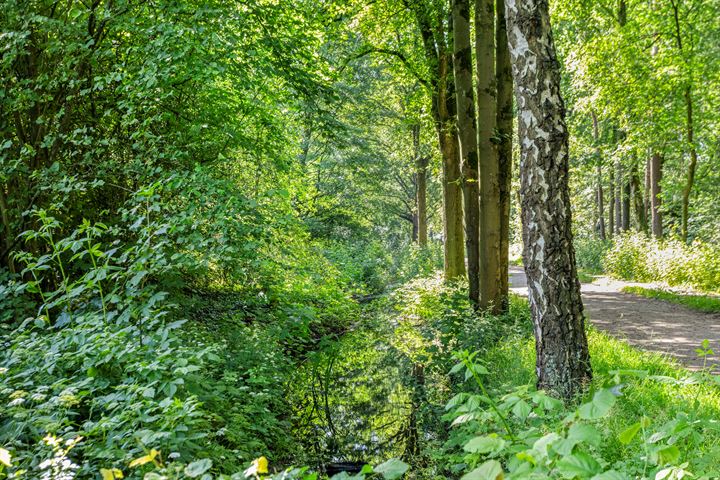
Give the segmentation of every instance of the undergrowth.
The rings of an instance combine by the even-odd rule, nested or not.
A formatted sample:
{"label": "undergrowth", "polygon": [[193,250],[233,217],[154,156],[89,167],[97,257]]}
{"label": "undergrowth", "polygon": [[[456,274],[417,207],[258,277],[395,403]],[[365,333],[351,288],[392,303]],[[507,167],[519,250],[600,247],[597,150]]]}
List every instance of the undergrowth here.
{"label": "undergrowth", "polygon": [[687,286],[710,292],[720,290],[720,253],[715,246],[698,241],[688,245],[675,239],[656,241],[636,232],[615,237],[612,248],[607,252],[603,263],[607,273],[621,279],[645,282],[664,282],[671,286]]}

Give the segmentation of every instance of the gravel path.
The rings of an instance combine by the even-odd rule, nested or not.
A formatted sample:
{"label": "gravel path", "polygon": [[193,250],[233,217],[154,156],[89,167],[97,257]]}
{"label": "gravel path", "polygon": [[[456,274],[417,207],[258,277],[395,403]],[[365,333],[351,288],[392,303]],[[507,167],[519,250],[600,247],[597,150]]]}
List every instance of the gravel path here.
{"label": "gravel path", "polygon": [[[704,339],[710,340],[712,349],[717,353],[708,359],[708,364],[720,364],[720,315],[694,311],[682,306],[659,300],[646,298],[621,292],[624,286],[635,285],[653,287],[649,285],[617,281],[601,276],[592,283],[582,284],[582,294],[586,315],[595,327],[644,350],[666,354],[692,370],[702,367],[703,360],[698,358],[695,351]],[[527,296],[527,284],[523,267],[511,267],[510,278],[512,292]],[[716,366],[712,369],[720,373],[720,367]]]}

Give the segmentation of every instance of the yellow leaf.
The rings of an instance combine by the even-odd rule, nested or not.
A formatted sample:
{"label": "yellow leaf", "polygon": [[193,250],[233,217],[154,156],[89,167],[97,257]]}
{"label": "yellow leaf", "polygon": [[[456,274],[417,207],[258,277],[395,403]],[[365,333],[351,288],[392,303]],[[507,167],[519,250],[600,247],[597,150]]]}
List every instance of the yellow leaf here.
{"label": "yellow leaf", "polygon": [[256,463],[257,461],[257,472],[263,474],[267,474],[268,472],[268,461],[266,457],[262,456],[255,460]]}
{"label": "yellow leaf", "polygon": [[122,471],[116,468],[110,469],[106,469],[102,468],[104,469],[100,469],[101,477],[102,475],[102,480],[115,480],[124,478]]}
{"label": "yellow leaf", "polygon": [[0,464],[10,467],[11,465],[11,455],[9,451],[3,448],[0,448]]}
{"label": "yellow leaf", "polygon": [[262,456],[253,461],[251,465],[244,473],[245,477],[255,476],[257,478],[259,474],[268,474],[268,461],[266,457]]}
{"label": "yellow leaf", "polygon": [[146,464],[147,463],[152,462],[159,453],[159,451],[154,449],[150,449],[152,450],[145,456],[134,459],[129,465],[130,468]]}

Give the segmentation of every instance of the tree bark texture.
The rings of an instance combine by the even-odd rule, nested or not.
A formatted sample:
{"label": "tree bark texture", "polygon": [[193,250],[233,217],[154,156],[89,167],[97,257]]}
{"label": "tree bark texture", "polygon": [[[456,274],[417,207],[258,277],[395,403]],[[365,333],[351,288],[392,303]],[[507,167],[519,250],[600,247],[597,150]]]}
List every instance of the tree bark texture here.
{"label": "tree bark texture", "polygon": [[504,299],[501,288],[502,283],[500,266],[501,244],[501,225],[500,185],[498,155],[495,141],[497,101],[496,94],[495,61],[495,9],[494,0],[475,0],[475,46],[477,67],[478,139],[480,170],[480,204],[481,208],[480,233],[481,264],[480,271],[481,284],[480,291],[480,307],[489,310],[493,313],[501,313]]}
{"label": "tree bark texture", "polygon": [[412,130],[416,171],[416,197],[417,219],[417,239],[418,245],[422,248],[427,247],[427,169],[429,161],[428,157],[422,156],[420,149],[420,125],[414,125]]}
{"label": "tree bark texture", "polygon": [[599,146],[599,132],[597,116],[594,110],[591,113],[593,128],[593,137],[595,144],[595,153],[597,165],[596,169],[597,173],[597,179],[596,200],[598,216],[598,225],[597,223],[598,234],[601,240],[606,241],[606,234],[604,212],[604,200],[602,170],[602,155]]}
{"label": "tree bark texture", "polygon": [[611,163],[610,168],[610,173],[609,186],[610,196],[608,210],[609,208],[608,217],[608,234],[609,238],[612,238],[615,231],[615,172],[614,167]]}
{"label": "tree bark texture", "polygon": [[629,231],[630,227],[630,209],[631,187],[629,181],[626,180],[622,182],[622,230],[625,232]]}
{"label": "tree bark texture", "polygon": [[426,61],[430,72],[429,86],[431,94],[431,108],[442,159],[444,258],[444,276],[446,280],[465,276],[463,216],[460,157],[458,150],[455,120],[454,80],[451,65],[451,53],[448,47],[443,22],[443,14],[431,19],[429,10],[423,5],[408,3],[414,13],[422,38]]}
{"label": "tree bark texture", "polygon": [[614,228],[614,234],[620,234],[622,223],[622,207],[621,203],[622,197],[622,181],[623,183],[622,167],[619,159],[616,159],[614,163],[614,175],[615,181],[613,187],[614,191],[613,195],[614,199],[614,211],[615,215]]}
{"label": "tree bark texture", "polygon": [[688,235],[688,229],[689,207],[690,197],[694,183],[695,174],[698,160],[697,151],[694,140],[693,105],[691,88],[689,85],[685,91],[686,115],[686,131],[687,141],[689,145],[690,152],[690,161],[688,167],[686,182],[682,194],[682,214],[681,237],[683,241],[687,241]]}
{"label": "tree bark texture", "polygon": [[480,215],[478,167],[478,148],[477,125],[475,113],[475,102],[472,78],[472,56],[470,36],[470,0],[454,0],[452,13],[453,33],[453,60],[457,105],[458,133],[463,179],[462,183],[465,224],[465,239],[467,262],[467,272],[469,283],[469,298],[476,305],[480,304]]}
{"label": "tree bark texture", "polygon": [[638,171],[637,158],[635,158],[631,172],[630,187],[631,185],[631,196],[633,200],[636,222],[637,231],[642,232],[647,232],[647,219],[644,206],[643,192]]}
{"label": "tree bark texture", "polygon": [[659,153],[654,152],[650,160],[650,196],[651,216],[652,234],[657,239],[663,239],[663,232],[661,208],[662,204],[660,183],[662,179],[662,168],[663,158]]}
{"label": "tree bark texture", "polygon": [[505,14],[505,5],[504,0],[496,0],[495,57],[495,72],[497,91],[496,125],[499,142],[497,146],[498,164],[500,219],[500,250],[499,265],[501,305],[502,310],[506,311],[509,306],[509,269],[510,215],[512,179],[513,95],[513,84]]}
{"label": "tree bark texture", "polygon": [[565,121],[565,106],[560,94],[560,73],[551,29],[547,0],[506,0],[506,14],[519,117],[520,159],[524,261],[528,282],[530,304],[536,341],[538,387],[552,392],[568,400],[583,390],[591,378],[591,369],[571,231],[571,212],[568,179],[568,133]]}

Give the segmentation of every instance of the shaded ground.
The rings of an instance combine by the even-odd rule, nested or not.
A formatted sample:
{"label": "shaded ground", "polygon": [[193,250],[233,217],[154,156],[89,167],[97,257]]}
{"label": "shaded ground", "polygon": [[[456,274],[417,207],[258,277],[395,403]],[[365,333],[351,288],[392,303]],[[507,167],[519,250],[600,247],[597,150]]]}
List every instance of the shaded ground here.
{"label": "shaded ground", "polygon": [[[647,285],[612,280],[606,277],[599,277],[595,282],[582,285],[582,293],[586,314],[594,326],[644,350],[666,354],[693,370],[703,366],[703,360],[697,356],[695,351],[704,339],[710,340],[712,349],[717,353],[708,359],[708,364],[720,364],[720,318],[720,314],[705,313],[691,310],[682,306],[660,300],[645,298],[621,292],[623,286],[634,285],[652,287]],[[510,267],[511,290],[522,295],[527,295],[527,283],[522,267]],[[713,370],[720,371],[720,367],[715,366]]]}

